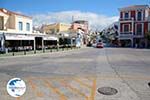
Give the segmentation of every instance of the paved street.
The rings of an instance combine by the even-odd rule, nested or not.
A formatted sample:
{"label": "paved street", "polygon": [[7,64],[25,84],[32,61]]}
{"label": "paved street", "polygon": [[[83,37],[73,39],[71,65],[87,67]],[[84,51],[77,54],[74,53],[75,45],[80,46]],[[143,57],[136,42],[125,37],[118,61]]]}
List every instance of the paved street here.
{"label": "paved street", "polygon": [[[82,48],[70,51],[66,51],[43,54],[32,56],[14,57],[4,58],[0,58],[0,96],[1,100],[14,100],[14,98],[8,95],[6,89],[6,85],[9,79],[16,77],[18,77],[24,80],[26,84],[27,88],[26,93],[21,97],[15,100],[150,100],[150,88],[147,83],[150,82],[150,50],[146,49],[119,48],[106,48],[102,49],[90,48]],[[114,95],[104,95],[97,92],[97,89],[102,87],[111,87],[117,89],[118,93]]]}

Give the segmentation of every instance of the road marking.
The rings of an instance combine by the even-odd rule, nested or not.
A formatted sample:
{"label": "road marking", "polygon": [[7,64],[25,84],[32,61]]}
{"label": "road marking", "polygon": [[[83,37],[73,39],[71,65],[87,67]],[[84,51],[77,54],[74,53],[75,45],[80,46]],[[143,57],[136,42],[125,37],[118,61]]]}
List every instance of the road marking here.
{"label": "road marking", "polygon": [[68,87],[70,89],[74,92],[75,92],[84,97],[85,97],[85,100],[88,100],[88,95],[87,97],[84,93],[80,92],[81,91],[77,89],[68,84],[63,80],[61,82],[64,87]]}
{"label": "road marking", "polygon": [[43,93],[38,90],[36,84],[34,84],[31,80],[33,79],[29,78],[28,81],[28,82],[30,85],[33,91],[34,90],[36,94],[36,96],[41,97],[45,96],[43,94]]}
{"label": "road marking", "polygon": [[21,100],[20,97],[17,97],[16,100]]}
{"label": "road marking", "polygon": [[89,76],[85,78],[89,79],[87,80],[93,81],[93,77],[94,77],[96,76],[91,77],[93,76]]}
{"label": "road marking", "polygon": [[[90,78],[90,79],[94,81],[91,82],[91,86],[88,84],[83,82],[81,78],[79,77],[71,77],[73,78],[69,77],[64,79],[65,78],[61,79],[63,78],[57,78],[39,77],[41,78],[33,77],[34,78],[30,77],[28,81],[32,89],[33,91],[34,89],[34,91],[38,97],[42,97],[44,96],[42,92],[38,91],[36,84],[33,83],[33,79],[41,79],[39,80],[43,81],[43,83],[45,87],[50,89],[53,92],[59,96],[60,100],[66,100],[69,98],[57,88],[53,86],[53,84],[49,81],[48,80],[48,79],[55,80],[55,81],[60,83],[60,85],[61,83],[63,87],[66,88],[70,89],[71,91],[76,93],[76,94],[81,96],[85,98],[85,100],[93,100],[95,99],[96,89],[96,77],[92,78],[94,79]],[[85,88],[85,87],[89,89],[90,94],[89,96],[82,92],[78,89],[72,85],[71,85],[65,81],[68,79],[70,79],[77,83],[81,86]],[[87,79],[86,76],[85,79]]]}
{"label": "road marking", "polygon": [[93,87],[89,85],[85,83],[84,83],[80,80],[78,78],[74,78],[74,81],[78,82],[81,86],[88,87],[90,89]]}
{"label": "road marking", "polygon": [[60,95],[60,100],[67,100],[67,98],[64,94],[59,91],[59,89],[53,86],[52,85],[49,81],[45,80],[44,79],[45,84],[48,88],[53,90],[53,92],[59,95]]}
{"label": "road marking", "polygon": [[90,95],[89,100],[94,100],[95,99],[96,91],[96,77],[93,81],[93,84],[91,92],[91,97]]}

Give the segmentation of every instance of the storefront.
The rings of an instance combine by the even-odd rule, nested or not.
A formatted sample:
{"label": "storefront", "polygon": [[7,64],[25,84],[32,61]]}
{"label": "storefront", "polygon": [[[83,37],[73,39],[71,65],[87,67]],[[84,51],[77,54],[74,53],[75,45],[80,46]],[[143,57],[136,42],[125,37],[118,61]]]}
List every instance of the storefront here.
{"label": "storefront", "polygon": [[11,51],[9,52],[14,51],[30,50],[34,50],[41,49],[45,48],[50,45],[57,45],[58,38],[53,36],[51,36],[44,34],[40,33],[40,34],[33,33],[31,34],[27,34],[11,33],[4,33],[4,32],[0,34],[0,51],[2,52]]}
{"label": "storefront", "polygon": [[49,35],[43,37],[44,41],[44,48],[47,49],[51,48],[52,47],[56,47],[58,42],[58,38],[53,36],[47,36]]}
{"label": "storefront", "polygon": [[146,42],[144,38],[135,38],[133,39],[134,45],[134,47],[139,48],[145,48],[146,46]]}
{"label": "storefront", "polygon": [[122,39],[124,40],[120,40],[121,46],[124,47],[132,47],[132,43],[131,39]]}
{"label": "storefront", "polygon": [[34,46],[34,35],[30,34],[16,34],[8,33],[4,33],[4,37],[5,41],[4,44],[5,49],[8,49],[8,51],[16,51],[29,50],[33,50]]}

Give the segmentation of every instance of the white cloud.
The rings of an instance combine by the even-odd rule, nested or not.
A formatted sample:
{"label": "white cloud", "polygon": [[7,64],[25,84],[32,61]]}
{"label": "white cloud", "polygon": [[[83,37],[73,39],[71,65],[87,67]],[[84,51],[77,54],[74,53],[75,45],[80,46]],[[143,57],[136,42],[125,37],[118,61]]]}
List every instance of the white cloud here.
{"label": "white cloud", "polygon": [[44,14],[36,14],[32,15],[33,19],[33,25],[38,26],[42,25],[43,24],[47,24],[59,22],[67,23],[71,23],[72,21],[72,15],[74,19],[75,20],[85,20],[89,21],[90,28],[95,30],[96,29],[100,30],[106,27],[114,22],[118,20],[118,16],[109,17],[104,15],[94,13],[90,12],[73,11],[63,11],[61,12],[51,12]]}

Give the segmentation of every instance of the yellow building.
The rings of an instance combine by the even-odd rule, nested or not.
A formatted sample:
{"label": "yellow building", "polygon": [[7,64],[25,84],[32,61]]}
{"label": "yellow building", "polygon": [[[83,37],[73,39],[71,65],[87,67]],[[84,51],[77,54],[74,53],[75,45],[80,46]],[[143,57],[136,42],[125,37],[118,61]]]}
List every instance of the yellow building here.
{"label": "yellow building", "polygon": [[50,34],[56,34],[60,32],[65,32],[70,30],[71,24],[61,23],[54,23],[56,24],[44,25],[42,26],[41,30],[43,33]]}

